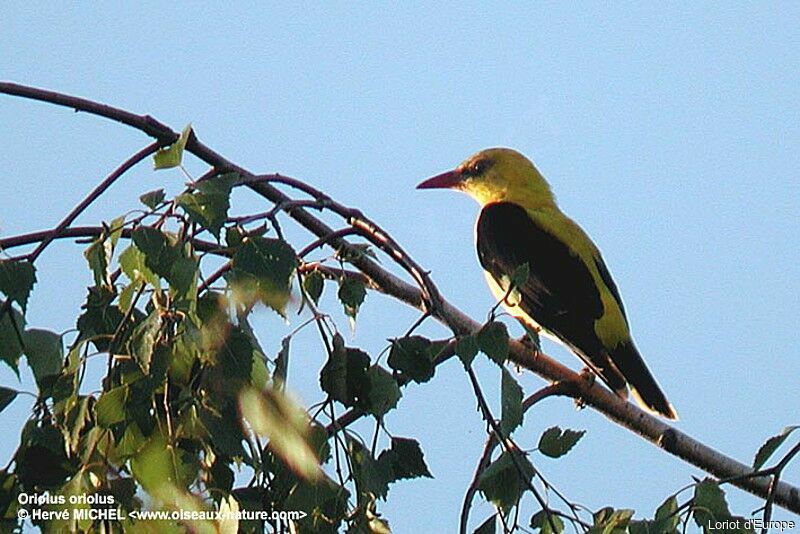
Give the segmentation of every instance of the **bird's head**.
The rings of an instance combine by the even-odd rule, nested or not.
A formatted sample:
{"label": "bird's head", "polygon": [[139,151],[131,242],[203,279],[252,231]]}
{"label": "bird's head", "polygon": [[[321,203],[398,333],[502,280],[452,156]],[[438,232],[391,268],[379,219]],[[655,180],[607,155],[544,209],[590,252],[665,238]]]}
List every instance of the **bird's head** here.
{"label": "bird's head", "polygon": [[489,148],[481,151],[469,157],[453,170],[435,176],[419,184],[418,189],[448,188],[465,192],[474,198],[482,205],[493,202],[506,201],[514,202],[530,207],[554,206],[555,200],[548,184],[530,160],[515,150],[506,148]]}

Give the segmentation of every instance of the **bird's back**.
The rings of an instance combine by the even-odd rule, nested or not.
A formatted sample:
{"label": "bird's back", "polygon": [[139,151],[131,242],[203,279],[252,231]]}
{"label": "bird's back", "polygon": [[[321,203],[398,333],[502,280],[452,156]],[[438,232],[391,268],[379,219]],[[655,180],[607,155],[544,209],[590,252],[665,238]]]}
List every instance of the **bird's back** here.
{"label": "bird's back", "polygon": [[620,396],[627,397],[627,383],[632,384],[646,407],[668,416],[675,415],[636,350],[630,335],[623,305],[616,286],[596,246],[579,226],[556,208],[526,209],[513,202],[494,202],[483,207],[476,226],[478,255],[494,293],[501,299],[507,294],[510,278],[519,266],[528,263],[529,279],[516,290],[521,294],[518,302],[503,301],[511,314],[524,321],[542,328],[571,349]]}

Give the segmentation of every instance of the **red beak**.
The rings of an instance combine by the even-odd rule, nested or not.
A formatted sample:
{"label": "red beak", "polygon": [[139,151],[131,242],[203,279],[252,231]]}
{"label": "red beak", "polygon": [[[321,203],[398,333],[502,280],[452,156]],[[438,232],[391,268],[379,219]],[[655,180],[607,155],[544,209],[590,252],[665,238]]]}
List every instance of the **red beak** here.
{"label": "red beak", "polygon": [[453,170],[438,175],[428,179],[417,185],[416,189],[453,188],[462,181],[462,174],[457,170]]}

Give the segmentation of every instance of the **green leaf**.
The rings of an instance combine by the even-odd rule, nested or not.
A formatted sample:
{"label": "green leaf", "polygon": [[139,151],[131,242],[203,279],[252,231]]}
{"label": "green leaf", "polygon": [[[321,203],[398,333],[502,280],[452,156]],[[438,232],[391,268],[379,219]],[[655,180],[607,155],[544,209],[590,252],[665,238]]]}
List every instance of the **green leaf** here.
{"label": "green leaf", "polygon": [[394,409],[402,396],[402,393],[394,377],[388,371],[377,365],[373,365],[367,372],[368,389],[369,393],[365,408],[367,412],[378,418],[382,417],[391,410]]}
{"label": "green leaf", "polygon": [[296,253],[289,244],[282,240],[260,237],[249,237],[236,252],[232,260],[232,269],[227,277],[237,301],[249,306],[259,300],[280,314],[285,318],[285,308],[290,298],[291,280],[297,266]]}
{"label": "green leaf", "polygon": [[593,531],[604,534],[625,534],[628,525],[634,513],[634,510],[626,509],[615,510],[610,507],[606,507],[599,510],[593,514],[594,526]]}
{"label": "green leaf", "polygon": [[150,370],[150,364],[154,349],[160,338],[162,326],[162,318],[159,310],[154,309],[146,319],[138,324],[134,329],[131,335],[130,344],[130,352],[145,374],[148,374]]}
{"label": "green leaf", "polygon": [[17,397],[18,391],[8,388],[0,386],[0,413]]}
{"label": "green leaf", "polygon": [[526,284],[529,278],[530,272],[530,265],[526,262],[516,268],[513,273],[511,277],[511,282],[514,288],[520,288]]}
{"label": "green leaf", "polygon": [[242,442],[244,438],[242,431],[242,427],[235,411],[223,414],[224,417],[212,412],[207,409],[202,409],[200,413],[201,422],[208,431],[211,437],[209,441],[214,444],[215,450],[232,457],[242,456],[243,458],[246,454],[242,446]]}
{"label": "green leaf", "polygon": [[109,492],[115,497],[115,501],[124,507],[130,509],[132,508],[132,502],[136,494],[137,489],[135,480],[129,477],[123,477],[121,478],[115,478],[107,480],[109,487]]}
{"label": "green leaf", "polygon": [[656,530],[656,522],[651,520],[631,520],[628,526],[628,534],[648,534],[652,533],[669,534],[676,534],[670,531],[660,530]]}
{"label": "green leaf", "polygon": [[84,255],[94,276],[94,282],[96,286],[110,288],[111,284],[109,269],[109,263],[113,250],[113,246],[104,229],[100,236],[92,242],[90,246],[85,250]]}
{"label": "green leaf", "polygon": [[265,358],[257,351],[253,351],[251,371],[249,379],[249,383],[258,389],[263,389],[265,388],[270,377],[269,371],[267,367]]}
{"label": "green leaf", "polygon": [[134,422],[130,422],[125,428],[123,435],[116,444],[115,453],[124,459],[132,457],[139,453],[147,442],[147,439],[142,432],[138,424]]}
{"label": "green leaf", "polygon": [[124,314],[127,314],[131,309],[134,303],[134,296],[138,290],[142,287],[142,283],[138,282],[133,282],[122,286],[118,294],[118,303],[120,311]]}
{"label": "green leaf", "polygon": [[228,226],[225,230],[225,245],[231,249],[236,249],[242,245],[246,236],[241,227],[235,226]]}
{"label": "green leaf", "polygon": [[119,257],[119,261],[120,267],[125,275],[132,281],[143,281],[156,289],[160,289],[160,278],[147,266],[145,254],[138,249],[135,244],[131,244]]}
{"label": "green leaf", "polygon": [[0,260],[0,292],[6,295],[9,299],[18,303],[23,311],[25,311],[30,293],[36,281],[35,267],[29,260]]}
{"label": "green leaf", "polygon": [[156,190],[150,191],[141,195],[139,199],[145,206],[153,210],[164,201],[165,197],[165,192],[163,188],[161,188]]}
{"label": "green leaf", "polygon": [[675,532],[680,521],[680,516],[678,513],[678,502],[676,496],[672,495],[661,504],[657,510],[655,516],[655,526],[658,530],[658,532],[670,533]]}
{"label": "green leaf", "polygon": [[376,497],[385,498],[388,491],[388,485],[391,479],[392,474],[389,466],[387,462],[380,462],[374,459],[370,451],[357,440],[348,435],[346,441],[348,453],[352,464],[352,473],[355,480],[358,493],[365,496],[371,495]]}
{"label": "green leaf", "polygon": [[140,449],[138,453],[130,460],[131,473],[145,491],[157,497],[165,497],[176,484],[175,475],[177,455],[173,454],[173,448],[163,436],[155,432]]}
{"label": "green leaf", "polygon": [[123,229],[125,222],[125,214],[114,219],[110,223],[107,228],[108,230],[112,248],[112,254],[119,240],[122,235]]}
{"label": "green leaf", "polygon": [[253,371],[254,354],[257,350],[254,346],[251,337],[241,328],[234,327],[229,332],[221,349],[213,356],[214,369],[217,373],[216,377],[226,382],[217,386],[221,388],[236,394],[240,388],[250,381]]}
{"label": "green leaf", "polygon": [[145,255],[145,264],[151,271],[167,280],[172,287],[182,294],[188,293],[190,288],[194,286],[194,282],[197,272],[197,260],[188,252],[186,244],[175,235],[166,233],[154,228],[140,226],[132,232],[132,239],[137,248]]}
{"label": "green leaf", "polygon": [[[347,490],[323,474],[322,478],[314,483],[301,481],[292,488],[284,503],[284,509],[305,511],[309,514],[298,522],[302,527],[298,532],[331,533],[339,533],[338,527],[348,510],[348,500],[350,495]],[[256,499],[253,510],[263,510],[263,499]],[[234,490],[234,494],[239,501],[240,490]]]}
{"label": "green leaf", "polygon": [[276,383],[276,387],[282,387],[282,385],[286,383],[288,372],[288,362],[290,351],[290,346],[291,336],[287,336],[282,339],[281,348],[276,357],[275,364],[274,376]]}
{"label": "green leaf", "polygon": [[35,488],[33,487],[55,489],[76,472],[75,466],[66,456],[66,445],[61,431],[53,425],[31,419],[24,427],[20,446],[17,451],[15,457],[16,466],[15,471],[23,487]]}
{"label": "green leaf", "polygon": [[393,474],[392,480],[408,479],[422,477],[433,478],[424,460],[424,455],[418,442],[414,439],[393,437],[391,443],[391,448],[383,451],[379,456],[378,461],[388,465]]}
{"label": "green leaf", "polygon": [[421,336],[410,336],[393,340],[387,362],[390,367],[397,372],[403,380],[411,380],[421,383],[427,382],[434,376],[435,368],[433,364],[433,349],[431,341]]}
{"label": "green leaf", "polygon": [[486,519],[472,534],[495,534],[496,530],[496,522],[497,514],[493,514],[493,515]]}
{"label": "green leaf", "polygon": [[370,356],[359,349],[344,347],[342,338],[338,333],[334,340],[334,348],[320,374],[320,387],[335,400],[349,407],[353,406],[367,400],[369,391],[369,384],[367,376],[367,371],[370,365]]}
{"label": "green leaf", "polygon": [[53,377],[61,372],[64,357],[61,336],[53,332],[39,329],[27,329],[23,336],[26,356],[40,390],[43,389],[43,380],[48,377]]}
{"label": "green leaf", "polygon": [[117,296],[106,287],[90,287],[88,293],[87,300],[83,307],[86,311],[78,318],[77,327],[80,332],[80,340],[90,339],[99,351],[108,351],[110,341],[123,318],[123,315],[117,306],[112,304]]}
{"label": "green leaf", "polygon": [[[209,433],[202,423],[200,419],[199,413],[196,405],[193,405],[181,412],[176,434],[182,438],[193,439],[200,441],[209,439]],[[186,395],[185,391],[181,394]]]}
{"label": "green leaf", "polygon": [[501,365],[505,362],[509,351],[508,344],[509,337],[505,324],[494,321],[485,325],[477,334],[477,344],[481,351],[498,364]]}
{"label": "green leaf", "polygon": [[716,481],[710,478],[706,478],[695,486],[695,492],[690,505],[695,523],[706,532],[714,530],[734,534],[751,534],[755,532],[750,525],[745,525],[745,518],[731,515],[725,498],[725,494]]}
{"label": "green leaf", "polygon": [[364,284],[358,279],[347,277],[342,280],[338,292],[338,298],[343,304],[346,315],[353,319],[355,319],[359,309],[365,298],[366,294],[366,290]]}
{"label": "green leaf", "polygon": [[352,263],[363,258],[368,257],[380,263],[380,260],[372,249],[371,245],[364,243],[354,243],[345,248],[341,248],[337,250],[335,255],[336,259],[346,262]]}
{"label": "green leaf", "polygon": [[159,149],[154,156],[154,166],[156,170],[176,167],[181,164],[184,150],[192,130],[190,123],[183,130],[176,142],[169,146]]}
{"label": "green leaf", "polygon": [[538,446],[539,451],[546,456],[553,458],[561,457],[571,450],[574,446],[584,435],[586,431],[576,431],[568,429],[562,431],[557,425],[546,430],[541,437]]}
{"label": "green leaf", "polygon": [[754,459],[753,466],[753,470],[759,470],[771,456],[785,441],[789,437],[791,433],[800,428],[798,425],[785,427],[781,433],[768,439],[759,449]]}
{"label": "green leaf", "polygon": [[392,534],[388,521],[374,514],[368,509],[366,513],[367,518],[366,529],[369,534]]}
{"label": "green leaf", "polygon": [[174,262],[166,278],[172,288],[176,290],[178,294],[192,301],[196,300],[196,283],[198,272],[198,261],[193,257],[183,255]]}
{"label": "green leaf", "polygon": [[523,393],[522,389],[508,370],[504,366],[502,369],[501,392],[501,429],[506,437],[510,435],[516,428],[522,424],[523,418],[522,401],[523,397]]}
{"label": "green leaf", "polygon": [[530,523],[530,527],[539,529],[540,534],[559,534],[563,532],[565,527],[562,519],[558,516],[543,510],[541,510],[531,517]]}
{"label": "green leaf", "polygon": [[[4,361],[19,377],[18,363],[23,351],[23,347],[20,343],[20,338],[25,326],[25,320],[22,314],[9,305],[8,311],[0,315],[0,360]],[[5,301],[0,300],[0,308],[4,306]]]}
{"label": "green leaf", "polygon": [[[523,493],[527,490],[535,472],[528,458],[519,452],[513,453],[505,450],[499,458],[490,464],[481,474],[478,481],[477,488],[487,500],[499,508],[507,512],[510,508],[518,503]],[[510,454],[515,454],[516,463]]]}
{"label": "green leaf", "polygon": [[79,445],[82,432],[91,419],[90,407],[94,402],[94,398],[89,396],[79,396],[74,404],[67,411],[64,425],[65,435],[68,430],[67,440],[67,444],[70,451],[74,455],[79,453]]}
{"label": "green leaf", "polygon": [[478,344],[475,335],[466,335],[458,338],[455,349],[456,353],[466,368],[470,367],[479,350]]}
{"label": "green leaf", "polygon": [[309,428],[307,412],[283,393],[274,389],[262,391],[250,387],[243,390],[240,396],[239,406],[242,414],[256,433],[266,436],[270,442],[270,447],[292,470],[297,475],[308,480],[317,480],[322,476],[317,457],[307,439]]}
{"label": "green leaf", "polygon": [[234,173],[228,173],[197,183],[194,192],[182,194],[175,198],[177,205],[183,208],[191,220],[204,228],[208,229],[215,237],[219,238],[221,228],[228,216],[228,211],[230,207],[230,194],[238,175]]}
{"label": "green leaf", "polygon": [[303,281],[303,286],[309,298],[313,300],[315,304],[318,304],[324,287],[324,280],[320,272],[315,270],[305,275]]}
{"label": "green leaf", "polygon": [[308,441],[315,453],[320,463],[323,464],[327,462],[331,457],[331,451],[328,434],[324,426],[313,422],[312,421],[309,425]]}
{"label": "green leaf", "polygon": [[87,342],[84,340],[75,344],[68,353],[66,358],[64,367],[56,378],[48,393],[52,397],[54,405],[54,411],[57,413],[63,413],[70,403],[74,401],[77,397],[80,384],[77,370],[82,360],[80,355],[84,350]]}
{"label": "green leaf", "polygon": [[[234,479],[234,473],[227,461],[221,459],[217,457],[209,470],[210,479],[207,484],[211,488],[229,493],[233,487]],[[222,528],[220,532],[225,532]],[[234,528],[232,531],[236,531]]]}
{"label": "green leaf", "polygon": [[163,275],[168,269],[168,264],[172,262],[177,256],[166,234],[159,229],[148,226],[140,226],[131,231],[131,237],[133,242],[136,246],[145,256],[146,263],[153,271]]}
{"label": "green leaf", "polygon": [[92,520],[88,518],[88,513],[91,507],[81,495],[86,495],[93,489],[93,485],[89,480],[89,472],[80,472],[60,488],[59,492],[65,499],[65,503],[53,506],[52,510],[65,511],[69,510],[69,517],[74,515],[73,519],[65,518],[53,518],[47,522],[47,530],[51,532],[88,532],[92,524]]}
{"label": "green leaf", "polygon": [[507,294],[503,299],[504,303],[511,306],[519,306],[522,300],[522,296],[519,290],[527,283],[530,272],[529,264],[526,262],[516,268],[510,277],[504,275],[500,284],[502,288],[507,288]]}
{"label": "green leaf", "polygon": [[85,251],[84,255],[94,276],[94,282],[97,287],[103,287],[111,289],[112,283],[110,277],[109,265],[114,251],[115,246],[121,234],[124,223],[124,215],[112,221],[110,225],[104,223],[102,232],[100,234]]}
{"label": "green leaf", "polygon": [[731,517],[730,511],[726,502],[724,492],[714,480],[706,478],[695,486],[695,491],[692,504],[693,516],[695,523],[702,528],[707,528],[711,522],[724,520]]}
{"label": "green leaf", "polygon": [[128,396],[129,386],[120,386],[104,392],[103,392],[94,407],[97,423],[100,427],[108,428],[112,425],[126,420],[125,406]]}
{"label": "green leaf", "polygon": [[137,249],[144,255],[144,262],[146,267],[156,274],[166,278],[173,263],[177,260],[180,255],[180,251],[173,245],[172,241],[165,233],[158,229],[146,226],[139,226],[133,230],[131,234],[132,240]]}

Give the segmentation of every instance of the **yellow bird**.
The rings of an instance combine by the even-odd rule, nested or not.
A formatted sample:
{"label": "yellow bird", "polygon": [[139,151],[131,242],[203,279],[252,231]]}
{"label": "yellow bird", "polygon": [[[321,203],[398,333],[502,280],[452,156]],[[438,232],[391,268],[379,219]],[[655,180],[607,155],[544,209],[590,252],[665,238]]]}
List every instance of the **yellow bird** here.
{"label": "yellow bird", "polygon": [[[619,396],[627,399],[629,384],[636,399],[645,409],[670,419],[677,419],[677,414],[656,382],[634,344],[620,295],[597,247],[583,230],[560,210],[548,183],[531,162],[519,152],[506,148],[490,148],[471,156],[455,169],[433,177],[417,185],[419,189],[448,188],[465,192],[478,201],[482,208],[476,226],[478,256],[492,291],[511,314],[529,326],[566,345]],[[508,299],[512,275],[526,262],[529,270],[527,281],[516,289],[519,299]]]}

